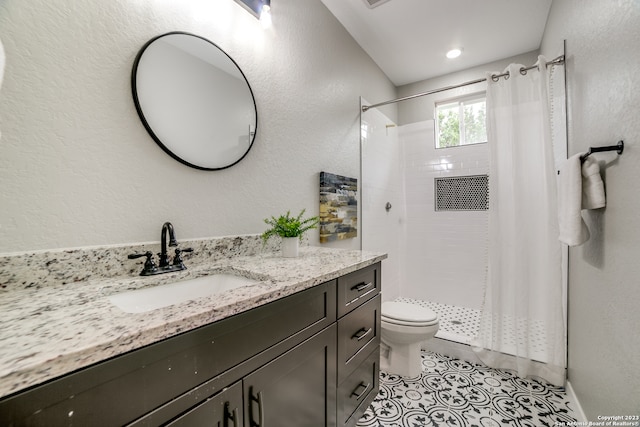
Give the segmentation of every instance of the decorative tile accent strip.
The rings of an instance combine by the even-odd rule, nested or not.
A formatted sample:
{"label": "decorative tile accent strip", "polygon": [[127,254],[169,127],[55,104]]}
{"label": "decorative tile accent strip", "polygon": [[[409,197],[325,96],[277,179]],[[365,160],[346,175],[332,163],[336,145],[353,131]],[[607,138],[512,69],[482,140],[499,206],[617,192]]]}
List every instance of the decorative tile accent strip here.
{"label": "decorative tile accent strip", "polygon": [[465,211],[488,210],[489,206],[488,175],[474,175],[472,176],[463,176],[434,178],[436,199],[435,208],[436,211]]}

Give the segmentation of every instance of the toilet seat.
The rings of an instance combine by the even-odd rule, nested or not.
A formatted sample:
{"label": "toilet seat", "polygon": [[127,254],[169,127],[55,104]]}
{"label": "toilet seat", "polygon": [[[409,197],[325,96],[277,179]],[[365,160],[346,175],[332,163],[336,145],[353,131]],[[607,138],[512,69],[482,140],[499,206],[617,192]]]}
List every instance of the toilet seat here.
{"label": "toilet seat", "polygon": [[418,327],[423,326],[430,326],[438,323],[438,315],[430,309],[415,304],[392,301],[382,303],[381,314],[381,321],[397,325]]}

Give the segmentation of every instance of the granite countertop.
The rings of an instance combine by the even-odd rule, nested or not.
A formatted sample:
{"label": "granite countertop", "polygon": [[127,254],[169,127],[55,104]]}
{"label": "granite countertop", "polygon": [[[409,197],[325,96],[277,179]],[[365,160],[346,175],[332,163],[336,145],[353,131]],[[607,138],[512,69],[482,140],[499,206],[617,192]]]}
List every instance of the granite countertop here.
{"label": "granite countertop", "polygon": [[[299,258],[282,258],[278,253],[268,253],[224,259],[189,267],[186,271],[147,277],[93,279],[57,286],[37,287],[11,290],[0,295],[0,398],[7,395],[106,359],[233,315],[314,286],[383,260],[386,254],[312,247],[301,247]],[[112,304],[107,298],[113,294],[197,277],[218,272],[231,272],[259,280],[257,284],[143,313],[134,314],[126,313]]]}

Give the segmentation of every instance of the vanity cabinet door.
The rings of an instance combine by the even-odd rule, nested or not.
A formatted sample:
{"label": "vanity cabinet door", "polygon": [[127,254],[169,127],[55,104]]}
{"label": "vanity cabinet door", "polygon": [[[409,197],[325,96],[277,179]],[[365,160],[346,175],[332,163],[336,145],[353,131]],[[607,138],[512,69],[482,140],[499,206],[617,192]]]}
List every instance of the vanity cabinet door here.
{"label": "vanity cabinet door", "polygon": [[336,426],[336,324],[326,329],[277,358],[243,379],[245,411],[245,422],[248,427],[315,427]]}
{"label": "vanity cabinet door", "polygon": [[243,427],[242,396],[242,382],[237,382],[193,409],[182,415],[166,425],[173,427],[191,427],[195,426],[210,427]]}

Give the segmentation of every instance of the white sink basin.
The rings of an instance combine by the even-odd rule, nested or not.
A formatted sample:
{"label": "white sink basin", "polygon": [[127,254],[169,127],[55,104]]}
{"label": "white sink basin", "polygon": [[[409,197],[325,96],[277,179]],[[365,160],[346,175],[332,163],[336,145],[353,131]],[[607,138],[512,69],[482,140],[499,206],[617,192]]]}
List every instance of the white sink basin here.
{"label": "white sink basin", "polygon": [[245,286],[256,284],[257,280],[230,274],[214,274],[197,278],[116,294],[108,297],[111,303],[127,313],[141,313],[204,297]]}

